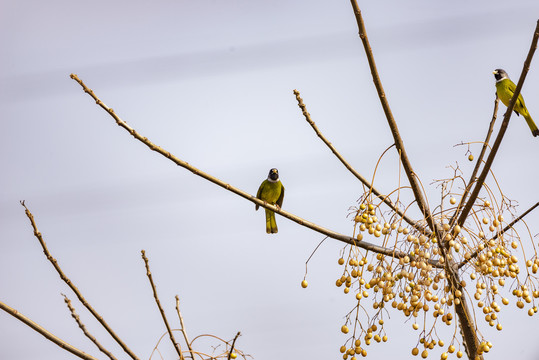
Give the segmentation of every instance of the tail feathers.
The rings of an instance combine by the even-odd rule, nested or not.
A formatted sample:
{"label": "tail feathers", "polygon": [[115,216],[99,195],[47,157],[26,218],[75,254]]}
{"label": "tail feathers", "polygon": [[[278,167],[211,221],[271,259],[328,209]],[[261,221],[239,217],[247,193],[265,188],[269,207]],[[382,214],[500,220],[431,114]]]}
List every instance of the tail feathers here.
{"label": "tail feathers", "polygon": [[266,232],[269,234],[277,233],[278,231],[277,224],[276,226],[275,214],[274,212],[269,210],[265,210],[266,218]]}
{"label": "tail feathers", "polygon": [[539,130],[537,126],[529,114],[526,117],[525,115],[525,119],[534,137],[539,136]]}

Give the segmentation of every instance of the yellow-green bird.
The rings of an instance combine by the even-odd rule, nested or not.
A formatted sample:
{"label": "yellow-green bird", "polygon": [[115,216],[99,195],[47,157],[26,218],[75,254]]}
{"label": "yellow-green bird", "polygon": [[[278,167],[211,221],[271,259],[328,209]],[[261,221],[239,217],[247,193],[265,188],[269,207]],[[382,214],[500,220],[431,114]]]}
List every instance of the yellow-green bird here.
{"label": "yellow-green bird", "polygon": [[[263,181],[258,190],[256,197],[261,200],[273,205],[277,205],[279,208],[282,207],[285,189],[280,180],[278,171],[276,168],[272,168],[269,172],[267,179]],[[272,210],[265,209],[266,223],[266,231],[268,234],[273,233],[277,233],[278,231],[275,218],[275,214]],[[255,205],[255,210],[258,210],[259,205]]]}
{"label": "yellow-green bird", "polygon": [[[502,69],[497,69],[493,71],[496,81],[496,87],[497,95],[504,105],[508,106],[516,88],[516,86],[509,77],[507,73]],[[532,132],[533,136],[539,136],[539,130],[529,113],[524,102],[522,94],[519,94],[518,98],[513,108],[514,112],[518,115],[522,115],[525,119],[529,127]]]}

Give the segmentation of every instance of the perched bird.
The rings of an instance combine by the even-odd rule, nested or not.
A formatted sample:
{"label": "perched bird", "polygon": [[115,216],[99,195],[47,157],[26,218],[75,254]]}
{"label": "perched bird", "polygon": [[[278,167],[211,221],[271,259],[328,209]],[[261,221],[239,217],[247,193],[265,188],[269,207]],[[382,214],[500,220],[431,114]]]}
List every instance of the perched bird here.
{"label": "perched bird", "polygon": [[[510,79],[507,73],[502,69],[497,69],[493,71],[496,81],[496,89],[498,97],[502,101],[504,105],[508,106],[516,88],[516,86]],[[525,119],[529,127],[532,132],[533,136],[539,136],[539,130],[535,123],[531,117],[525,105],[524,100],[522,94],[519,94],[518,98],[513,108],[514,112],[518,115],[522,115]]]}
{"label": "perched bird", "polygon": [[[280,209],[282,205],[285,191],[284,187],[279,179],[279,174],[277,168],[272,168],[269,172],[267,179],[263,181],[258,190],[256,197],[261,200],[273,205],[277,205]],[[277,233],[278,231],[275,218],[275,214],[272,210],[265,209],[266,223],[266,231],[268,234],[273,233]],[[258,210],[259,205],[255,205],[255,210]]]}

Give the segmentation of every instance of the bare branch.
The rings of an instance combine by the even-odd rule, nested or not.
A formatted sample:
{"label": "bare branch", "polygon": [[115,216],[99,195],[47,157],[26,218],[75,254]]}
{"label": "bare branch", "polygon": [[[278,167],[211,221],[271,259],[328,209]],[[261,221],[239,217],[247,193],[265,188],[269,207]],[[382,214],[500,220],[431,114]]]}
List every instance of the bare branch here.
{"label": "bare branch", "polygon": [[192,350],[191,344],[188,339],[187,333],[184,325],[183,318],[180,311],[179,306],[179,296],[177,295],[175,296],[176,302],[176,308],[180,323],[181,327],[180,331],[182,332],[185,341],[188,347],[190,354],[191,358],[194,359],[193,348]]}
{"label": "bare branch", "polygon": [[145,250],[141,250],[142,259],[144,260],[147,272],[147,276],[150,282],[152,289],[155,301],[161,314],[162,318],[164,322],[169,335],[169,337],[173,345],[181,360],[185,359],[184,358],[178,343],[175,339],[171,328],[169,324],[164,311],[161,305],[160,301],[158,297],[157,292],[151,273],[148,259],[145,254]]}
{"label": "bare branch", "polygon": [[58,264],[57,260],[51,255],[43,239],[42,235],[38,230],[33,216],[22,200],[21,205],[25,208],[25,212],[30,221],[36,237],[41,245],[46,258],[50,261],[62,280],[69,286],[76,295],[79,300],[99,322],[130,357],[134,360],[139,360],[138,358],[116,334],[105,321],[101,315],[89,304],[75,285],[65,274]]}
{"label": "bare branch", "polygon": [[486,137],[482,147],[481,152],[478,158],[473,171],[468,182],[457,207],[449,223],[452,227],[459,214],[459,212],[465,204],[467,196],[475,183],[477,173],[481,165],[492,134],[497,115],[499,100],[497,94],[494,103],[494,108],[492,117]]}
{"label": "bare branch", "polygon": [[85,336],[89,338],[98,348],[102,352],[106,355],[112,360],[117,360],[112,353],[103,347],[89,331],[87,330],[85,325],[81,321],[79,316],[76,312],[74,307],[72,306],[71,301],[66,295],[62,295],[64,296],[64,300],[67,306],[70,311],[73,318],[77,323],[79,327],[83,332]]}
{"label": "bare branch", "polygon": [[[101,107],[112,117],[113,117],[118,125],[126,130],[136,139],[143,143],[152,150],[164,156],[176,164],[209,181],[250,201],[260,206],[273,211],[278,214],[301,225],[311,229],[334,239],[372,251],[396,258],[402,258],[409,255],[403,252],[380,246],[364,241],[357,241],[353,238],[322,227],[288,212],[277,206],[269,204],[244,191],[241,190],[215,177],[204,172],[184,161],[162,148],[154,144],[149,140],[138,133],[124,121],[118,117],[114,111],[106,105],[95,95],[93,91],[86,86],[75,74],[71,74],[71,78],[78,82],[86,93],[90,95],[96,102]],[[433,266],[444,267],[435,261],[428,260]]]}
{"label": "bare branch", "polygon": [[317,135],[329,148],[333,153],[350,172],[367,187],[368,187],[373,194],[382,199],[384,203],[388,206],[404,220],[414,228],[422,233],[424,233],[426,229],[415,221],[408,217],[404,212],[394,204],[388,196],[383,195],[366,179],[354,169],[320,131],[308,112],[306,106],[303,102],[303,100],[300,96],[300,92],[294,89],[294,93],[298,102],[298,105],[301,109],[306,120],[311,126]]}
{"label": "bare branch", "polygon": [[239,331],[234,338],[229,352],[228,354],[228,358],[226,359],[231,360],[231,356],[234,350],[235,343],[237,339],[241,334]]}
{"label": "bare branch", "polygon": [[42,335],[49,340],[57,345],[63,349],[67,351],[82,359],[89,360],[97,360],[97,358],[87,354],[64,341],[48,331],[39,325],[16,310],[10,307],[2,302],[0,302],[0,308],[6,312],[24,323]]}

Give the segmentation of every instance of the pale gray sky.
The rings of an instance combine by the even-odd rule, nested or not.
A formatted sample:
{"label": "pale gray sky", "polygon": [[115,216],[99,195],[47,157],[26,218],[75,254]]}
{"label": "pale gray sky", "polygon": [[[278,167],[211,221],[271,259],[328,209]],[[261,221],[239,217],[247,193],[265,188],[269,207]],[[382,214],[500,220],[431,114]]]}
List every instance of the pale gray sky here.
{"label": "pale gray sky", "polygon": [[[253,194],[271,167],[277,167],[286,188],[285,209],[345,235],[353,231],[347,212],[361,194],[361,186],[318,139],[301,115],[292,91],[298,88],[316,124],[360,173],[370,178],[379,156],[392,142],[370,75],[349,1],[152,1],[0,1],[0,165],[0,299],[67,341],[100,358],[104,358],[83,336],[66,309],[61,292],[76,300],[43,255],[18,200],[26,200],[53,255],[86,297],[141,359],[147,359],[165,329],[153,299],[139,250],[147,251],[161,301],[174,325],[174,294],[180,294],[183,314],[190,337],[207,332],[230,340],[238,330],[243,333],[236,346],[258,359],[341,358],[338,349],[347,338],[339,330],[355,300],[334,285],[342,269],[336,264],[342,244],[327,239],[309,263],[308,289],[300,288],[306,260],[323,237],[278,216],[279,234],[265,235],[263,212],[254,212],[254,205],[172,164],[130,137],[68,77],[73,71],[137,131],[191,164]],[[383,83],[414,168],[425,186],[432,208],[439,198],[439,190],[430,182],[453,174],[446,166],[458,163],[467,176],[472,171],[463,147],[452,147],[460,141],[482,141],[491,116],[494,93],[493,69],[502,67],[517,80],[539,16],[537,0],[448,2],[390,0],[360,3]],[[505,195],[518,201],[522,211],[538,201],[536,156],[539,140],[533,138],[522,118],[513,117],[499,156],[493,167]],[[500,316],[505,331],[499,333],[481,321],[482,334],[495,344],[488,359],[536,359],[539,349],[535,341],[537,320],[510,306]],[[0,314],[0,359],[72,359],[68,354],[5,313]],[[386,328],[389,344],[369,346],[369,358],[409,358],[418,336],[401,314],[393,313]],[[536,53],[523,92],[531,115],[539,118],[539,67]],[[394,189],[397,158],[391,151],[382,164],[375,184],[384,193]],[[78,302],[73,302],[84,322],[118,357],[125,358]],[[539,212],[528,216],[531,234],[538,233]],[[165,340],[160,348],[167,360],[177,356]]]}

